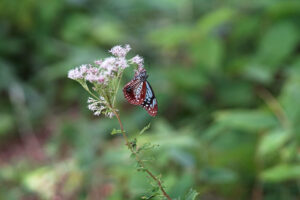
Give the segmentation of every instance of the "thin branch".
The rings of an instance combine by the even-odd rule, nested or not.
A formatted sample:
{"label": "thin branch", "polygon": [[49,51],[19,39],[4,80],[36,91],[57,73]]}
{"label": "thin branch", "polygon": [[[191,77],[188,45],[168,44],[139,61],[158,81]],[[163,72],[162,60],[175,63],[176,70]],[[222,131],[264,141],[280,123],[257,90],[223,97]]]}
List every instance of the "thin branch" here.
{"label": "thin branch", "polygon": [[144,170],[158,185],[162,193],[168,200],[172,200],[168,194],[167,194],[162,185],[160,180],[149,170],[147,169],[142,161],[132,147],[132,145],[130,145],[128,138],[124,130],[124,128],[119,116],[119,115],[113,108],[112,110],[116,117],[119,123],[123,137],[124,137],[126,144],[131,152],[131,153],[135,155],[135,159]]}

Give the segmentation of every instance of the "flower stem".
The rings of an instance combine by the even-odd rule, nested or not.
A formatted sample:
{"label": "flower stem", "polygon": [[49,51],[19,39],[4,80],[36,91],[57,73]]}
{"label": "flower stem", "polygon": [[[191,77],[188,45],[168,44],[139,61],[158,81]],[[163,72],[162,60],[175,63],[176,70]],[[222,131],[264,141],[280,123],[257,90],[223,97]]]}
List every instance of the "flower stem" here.
{"label": "flower stem", "polygon": [[124,130],[124,128],[119,116],[119,115],[113,108],[112,110],[116,117],[119,123],[123,137],[125,140],[126,144],[131,152],[135,157],[136,160],[146,173],[156,182],[164,197],[165,197],[169,200],[172,200],[168,194],[166,192],[163,187],[161,182],[151,171],[147,169],[142,161],[134,150],[128,139],[128,138]]}
{"label": "flower stem", "polygon": [[114,106],[117,94],[117,92],[119,88],[120,84],[123,71],[121,71],[118,75],[118,80],[119,78],[115,91],[116,91],[115,95],[113,99],[112,105]]}
{"label": "flower stem", "polygon": [[97,100],[99,100],[99,97],[98,97],[93,93],[90,91],[88,86],[87,86],[86,82],[78,81],[87,92],[91,95]]}

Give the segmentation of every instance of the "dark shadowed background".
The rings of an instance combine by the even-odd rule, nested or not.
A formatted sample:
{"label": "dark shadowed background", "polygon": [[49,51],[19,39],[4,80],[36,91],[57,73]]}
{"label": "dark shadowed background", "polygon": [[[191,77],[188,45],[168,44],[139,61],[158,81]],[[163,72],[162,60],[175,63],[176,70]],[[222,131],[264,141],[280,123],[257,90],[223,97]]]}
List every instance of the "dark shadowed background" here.
{"label": "dark shadowed background", "polygon": [[[116,120],[95,117],[87,108],[87,94],[78,83],[67,78],[68,69],[108,56],[108,49],[117,44],[130,44],[132,48],[130,56],[138,54],[144,57],[150,81],[158,99],[159,107],[158,117],[152,118],[142,109],[128,104],[120,93],[118,100],[121,118],[130,137],[134,136],[151,121],[151,128],[138,138],[140,142],[150,142],[161,146],[150,153],[156,158],[149,167],[157,174],[161,173],[168,193],[173,197],[183,197],[191,187],[199,192],[198,200],[233,200],[237,199],[270,200],[295,200],[300,198],[300,7],[299,0],[256,0],[248,1],[226,0],[129,0],[125,1],[119,0],[53,0],[49,1],[31,0],[0,0],[0,199],[10,200],[19,199],[27,200],[44,199],[92,199],[108,200],[137,199],[146,193],[149,186],[143,173],[137,172],[120,135],[111,135],[111,130],[118,127]],[[132,69],[126,69],[123,85],[133,76]]]}

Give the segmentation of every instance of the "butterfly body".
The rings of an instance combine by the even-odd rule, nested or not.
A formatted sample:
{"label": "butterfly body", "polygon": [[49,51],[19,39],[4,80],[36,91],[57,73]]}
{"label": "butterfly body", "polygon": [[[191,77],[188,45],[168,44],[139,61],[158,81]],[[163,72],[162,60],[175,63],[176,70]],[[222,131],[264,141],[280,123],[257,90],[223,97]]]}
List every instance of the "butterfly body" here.
{"label": "butterfly body", "polygon": [[124,96],[130,104],[136,105],[140,105],[152,116],[156,116],[158,107],[157,105],[157,101],[156,99],[152,88],[147,80],[148,76],[146,71],[144,68],[140,68],[136,71],[134,79],[132,80],[124,86],[123,90]]}

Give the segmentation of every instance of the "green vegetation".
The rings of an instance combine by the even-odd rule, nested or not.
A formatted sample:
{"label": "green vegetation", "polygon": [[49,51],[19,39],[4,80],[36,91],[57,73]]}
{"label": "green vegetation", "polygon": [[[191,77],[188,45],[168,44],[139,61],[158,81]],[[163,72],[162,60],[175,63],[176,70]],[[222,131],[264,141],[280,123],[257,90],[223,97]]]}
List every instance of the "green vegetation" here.
{"label": "green vegetation", "polygon": [[[157,117],[152,118],[141,108],[128,104],[120,92],[116,101],[125,130],[131,140],[137,136],[141,145],[146,148],[149,143],[156,146],[150,151],[140,152],[151,159],[149,167],[155,174],[162,174],[166,192],[174,199],[238,199],[295,200],[300,198],[300,136],[300,53],[300,0],[257,0],[249,1],[221,0],[159,0],[145,1],[135,0],[75,1],[1,0],[0,6],[0,199],[81,199],[135,200],[152,193],[144,173],[137,172],[119,131],[118,121],[95,116],[87,108],[86,100],[88,96],[77,83],[67,78],[68,70],[84,63],[89,63],[109,55],[107,50],[118,44],[130,44],[133,49],[129,56],[138,54],[144,57],[149,79],[157,97],[159,109]],[[132,70],[125,70],[123,85],[133,77]],[[151,122],[151,127],[139,134]]]}

